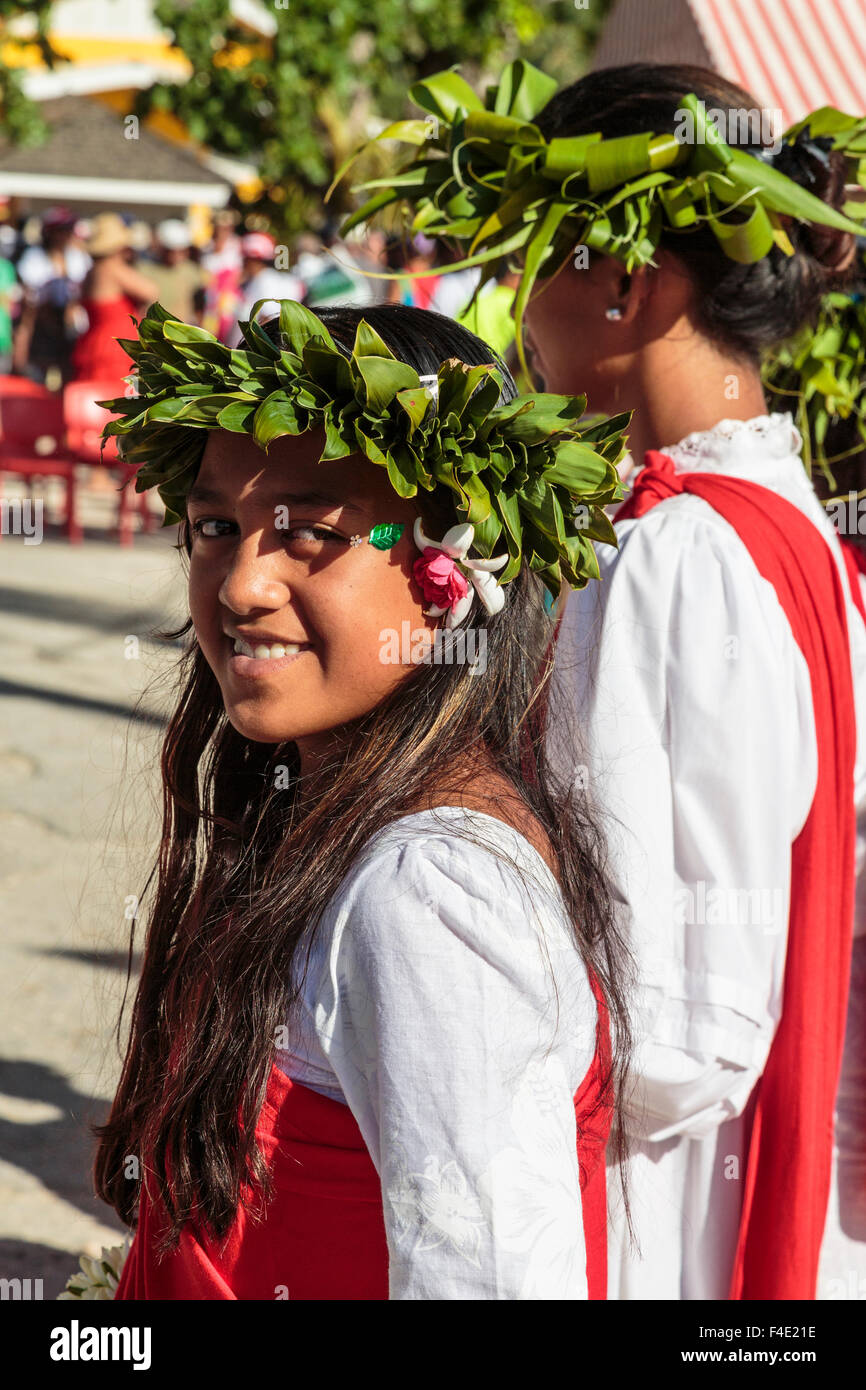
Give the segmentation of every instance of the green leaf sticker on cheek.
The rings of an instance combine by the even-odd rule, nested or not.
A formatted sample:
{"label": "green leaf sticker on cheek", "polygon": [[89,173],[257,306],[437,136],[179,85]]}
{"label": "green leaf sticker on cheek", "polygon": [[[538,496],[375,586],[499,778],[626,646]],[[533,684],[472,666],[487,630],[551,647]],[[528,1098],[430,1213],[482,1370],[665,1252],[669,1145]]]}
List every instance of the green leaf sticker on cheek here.
{"label": "green leaf sticker on cheek", "polygon": [[401,523],[384,523],[375,525],[370,531],[368,539],[370,544],[378,550],[388,550],[399,541],[405,529],[405,525]]}

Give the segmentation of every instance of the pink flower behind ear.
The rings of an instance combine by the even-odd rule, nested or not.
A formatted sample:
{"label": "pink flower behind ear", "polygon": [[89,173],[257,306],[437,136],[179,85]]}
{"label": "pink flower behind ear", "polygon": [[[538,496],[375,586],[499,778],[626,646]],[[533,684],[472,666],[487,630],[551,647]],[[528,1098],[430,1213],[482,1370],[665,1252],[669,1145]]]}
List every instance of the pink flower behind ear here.
{"label": "pink flower behind ear", "polygon": [[468,594],[468,582],[453,559],[442,551],[427,546],[413,565],[413,574],[416,581],[421,586],[425,601],[432,603],[442,609],[453,608]]}

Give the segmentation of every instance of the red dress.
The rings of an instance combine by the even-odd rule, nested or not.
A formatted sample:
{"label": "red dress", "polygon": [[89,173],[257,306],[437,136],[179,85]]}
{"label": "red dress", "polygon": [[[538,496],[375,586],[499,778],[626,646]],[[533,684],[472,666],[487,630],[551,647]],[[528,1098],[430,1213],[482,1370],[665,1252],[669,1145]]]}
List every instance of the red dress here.
{"label": "red dress", "polygon": [[123,390],[123,378],[133,370],[133,363],[116,341],[117,337],[128,338],[132,332],[131,316],[139,314],[139,306],[126,295],[108,300],[83,299],[82,305],[88,316],[89,326],[77,341],[72,354],[73,380],[103,381],[117,379],[119,396]]}
{"label": "red dress", "polygon": [[[265,1158],[272,1164],[275,1193],[264,1220],[257,1223],[241,1208],[224,1242],[214,1242],[191,1224],[184,1228],[175,1251],[160,1260],[155,1253],[161,1206],[142,1193],[137,1231],[115,1296],[117,1300],[387,1300],[389,1296],[388,1254],[379,1177],[350,1108],[291,1079],[274,1065],[256,1133]],[[605,1148],[610,1125],[610,1109],[601,1083],[608,1066],[607,1015],[599,1002],[598,1046],[592,1065],[574,1097],[589,1297],[606,1298],[607,1261]]]}

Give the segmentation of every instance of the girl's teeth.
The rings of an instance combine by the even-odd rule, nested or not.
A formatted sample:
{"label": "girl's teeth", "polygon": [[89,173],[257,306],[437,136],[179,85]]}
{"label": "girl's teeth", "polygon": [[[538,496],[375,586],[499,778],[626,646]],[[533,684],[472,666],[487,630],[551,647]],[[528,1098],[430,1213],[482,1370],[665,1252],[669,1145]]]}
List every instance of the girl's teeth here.
{"label": "girl's teeth", "polygon": [[296,644],[285,644],[276,643],[270,646],[261,644],[254,647],[241,639],[237,638],[234,642],[234,653],[261,660],[276,659],[299,653],[300,647]]}

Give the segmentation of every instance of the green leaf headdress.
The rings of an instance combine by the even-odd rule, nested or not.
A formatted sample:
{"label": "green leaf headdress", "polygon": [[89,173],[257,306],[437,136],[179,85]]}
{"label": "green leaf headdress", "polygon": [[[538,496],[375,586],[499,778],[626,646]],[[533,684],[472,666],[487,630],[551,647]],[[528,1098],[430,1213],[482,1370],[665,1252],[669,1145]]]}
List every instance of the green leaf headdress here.
{"label": "green leaf headdress", "polygon": [[[498,85],[488,88],[483,101],[453,69],[415,83],[409,94],[429,116],[390,125],[363,148],[389,138],[418,146],[416,154],[397,172],[358,186],[372,195],[341,227],[344,233],[395,203],[409,206],[412,232],[464,243],[466,255],[447,269],[486,265],[481,284],[492,275],[500,258],[520,252],[524,266],[513,309],[520,362],[526,371],[521,329],[524,310],[537,277],[554,274],[577,245],[623,260],[628,270],[651,263],[664,228],[685,232],[707,224],[727,256],[743,264],[758,261],[775,246],[794,254],[780,218],[789,217],[856,233],[862,230],[852,217],[866,217],[866,204],[847,204],[841,214],[767,162],[725,143],[696,94],[683,94],[681,131],[605,138],[599,132],[547,140],[532,121],[556,92],[556,82],[522,59],[507,66]],[[848,157],[850,181],[866,187],[866,121],[825,106],[785,132],[782,142],[793,143],[805,129]],[[338,172],[335,183],[344,176],[351,159]]]}
{"label": "green leaf headdress", "polygon": [[823,474],[822,492],[839,488],[837,473],[849,475],[856,456],[866,457],[866,280],[866,261],[860,252],[860,286],[852,292],[833,291],[824,296],[817,323],[806,325],[794,337],[768,353],[761,368],[765,389],[777,408],[791,410],[803,440],[803,458],[809,472]]}
{"label": "green leaf headdress", "polygon": [[275,344],[256,319],[262,300],[241,325],[243,344],[231,350],[206,331],[179,321],[157,303],[140,320],[138,340],[120,340],[135,363],[139,395],[101,403],[119,416],[105,427],[105,436],[117,435],[121,458],[140,466],[135,485],[139,492],[155,486],[166,506],[166,524],[183,519],[186,496],[198,470],[210,429],[249,434],[265,451],[273,440],[323,427],[325,440],[319,462],[360,453],[386,470],[394,491],[403,499],[435,489],[450,495],[458,521],[474,528],[473,548],[483,560],[507,550],[507,561],[497,579],[504,585],[527,563],[555,597],[563,582],[577,588],[599,573],[592,540],[616,541],[603,507],[622,495],[616,465],[624,453],[623,432],[630,416],[620,415],[580,428],[586,398],[549,394],[526,395],[497,406],[503,379],[494,364],[469,366],[453,358],[441,364],[431,390],[412,367],[399,360],[364,319],[358,325],[351,356],[341,351],[320,319],[296,302],[281,301],[279,326],[284,348]]}

